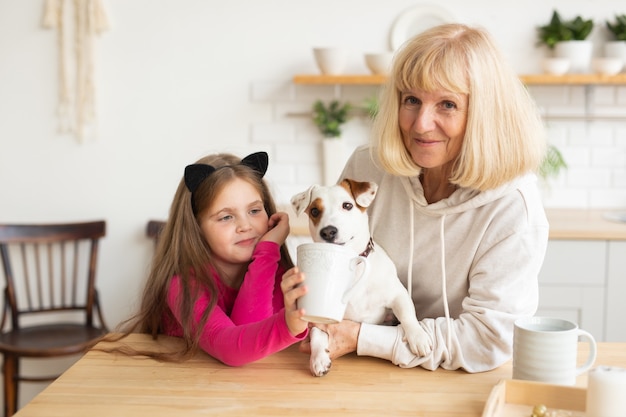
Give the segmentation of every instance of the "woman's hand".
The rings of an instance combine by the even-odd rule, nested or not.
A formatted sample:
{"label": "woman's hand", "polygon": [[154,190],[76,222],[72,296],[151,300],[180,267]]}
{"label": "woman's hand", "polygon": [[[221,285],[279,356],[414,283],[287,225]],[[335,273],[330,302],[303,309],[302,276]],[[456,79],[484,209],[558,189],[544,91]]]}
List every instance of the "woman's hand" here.
{"label": "woman's hand", "polygon": [[[333,360],[339,357],[357,350],[357,345],[360,328],[360,323],[349,320],[344,320],[335,324],[315,324],[314,326],[319,328],[329,335],[329,353],[331,360]],[[304,353],[310,354],[310,341],[308,337],[300,343],[299,350]]]}
{"label": "woman's hand", "polygon": [[285,319],[289,330],[292,335],[296,336],[308,329],[308,322],[302,320],[302,316],[305,314],[304,309],[298,309],[296,305],[296,300],[307,292],[307,286],[301,285],[305,279],[304,274],[297,267],[293,267],[286,272],[282,277],[281,288],[284,297],[285,313]]}
{"label": "woman's hand", "polygon": [[280,246],[284,243],[290,231],[289,218],[288,214],[284,212],[278,212],[269,217],[268,223],[268,231],[261,237],[260,241],[272,241],[276,243]]}

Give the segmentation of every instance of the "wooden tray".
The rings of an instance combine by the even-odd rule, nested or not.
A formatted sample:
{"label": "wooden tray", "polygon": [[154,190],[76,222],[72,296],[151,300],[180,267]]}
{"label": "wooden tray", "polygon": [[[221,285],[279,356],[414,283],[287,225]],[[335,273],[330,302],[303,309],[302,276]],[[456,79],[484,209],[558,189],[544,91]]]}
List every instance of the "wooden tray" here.
{"label": "wooden tray", "polygon": [[482,417],[530,417],[534,406],[542,404],[553,410],[557,409],[570,412],[563,414],[569,417],[584,417],[586,408],[586,389],[578,387],[562,386],[543,383],[519,380],[501,380],[491,391],[483,411]]}

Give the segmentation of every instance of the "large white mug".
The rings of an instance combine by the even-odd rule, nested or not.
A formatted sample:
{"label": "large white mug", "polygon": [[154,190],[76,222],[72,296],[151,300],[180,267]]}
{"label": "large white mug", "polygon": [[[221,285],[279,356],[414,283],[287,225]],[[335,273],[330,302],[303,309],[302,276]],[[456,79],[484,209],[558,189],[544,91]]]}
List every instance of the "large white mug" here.
{"label": "large white mug", "polygon": [[[562,385],[575,385],[577,376],[589,370],[595,362],[597,349],[594,337],[589,333],[578,328],[576,323],[564,319],[548,317],[530,317],[516,320],[514,326],[513,363],[513,378]],[[579,338],[589,344],[589,354],[584,364],[577,367],[578,342]]]}
{"label": "large white mug", "polygon": [[354,251],[343,246],[329,243],[316,242],[302,244],[297,247],[297,266],[305,275],[305,284],[308,289],[307,293],[298,299],[297,308],[304,308],[305,312],[303,319],[310,322],[327,324],[336,323],[342,320],[349,300],[351,296],[364,280],[369,268],[368,260]]}

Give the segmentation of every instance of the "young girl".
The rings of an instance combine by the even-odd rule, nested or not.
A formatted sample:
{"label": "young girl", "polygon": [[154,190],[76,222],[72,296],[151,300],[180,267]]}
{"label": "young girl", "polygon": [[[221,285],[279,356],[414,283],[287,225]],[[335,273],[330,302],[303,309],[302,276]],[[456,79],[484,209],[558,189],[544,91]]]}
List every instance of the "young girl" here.
{"label": "young girl", "polygon": [[183,351],[159,353],[130,351],[124,348],[114,350],[132,354],[140,354],[163,360],[184,360],[201,349],[227,365],[238,366],[260,359],[303,339],[307,334],[307,322],[300,320],[304,312],[296,308],[296,299],[306,292],[306,286],[296,287],[302,280],[302,274],[291,273],[283,278],[283,274],[294,266],[284,243],[289,232],[289,221],[287,213],[278,213],[267,186],[262,179],[268,167],[268,155],[261,151],[241,159],[229,154],[210,155],[187,167],[175,195],[166,225],[161,233],[138,314],[127,322],[130,326],[119,339],[135,331],[151,334],[155,339],[159,333],[180,337],[186,342]]}

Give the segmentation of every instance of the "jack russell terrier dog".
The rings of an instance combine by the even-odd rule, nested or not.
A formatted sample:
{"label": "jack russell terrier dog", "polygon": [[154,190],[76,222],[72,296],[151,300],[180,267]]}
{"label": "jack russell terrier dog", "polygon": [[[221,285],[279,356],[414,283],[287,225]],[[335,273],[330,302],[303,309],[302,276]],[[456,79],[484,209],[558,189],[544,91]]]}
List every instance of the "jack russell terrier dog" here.
{"label": "jack russell terrier dog", "polygon": [[[375,198],[378,186],[372,182],[360,182],[345,178],[340,184],[329,186],[313,185],[306,191],[294,195],[291,199],[291,203],[297,215],[306,212],[309,218],[309,230],[314,241],[344,245],[367,257],[370,265],[368,276],[361,277],[365,281],[348,301],[344,318],[354,321],[376,324],[384,323],[390,309],[401,324],[405,334],[405,340],[414,354],[423,356],[431,352],[432,346],[431,338],[422,328],[417,319],[414,305],[406,289],[399,279],[394,263],[381,246],[375,243],[370,235],[368,216],[366,210]],[[311,348],[310,369],[314,376],[322,376],[329,372],[331,364],[328,348],[329,341],[328,334],[314,326],[310,333]]]}

